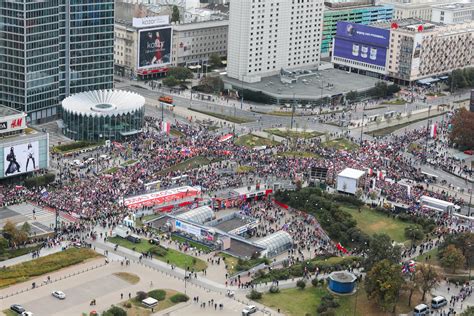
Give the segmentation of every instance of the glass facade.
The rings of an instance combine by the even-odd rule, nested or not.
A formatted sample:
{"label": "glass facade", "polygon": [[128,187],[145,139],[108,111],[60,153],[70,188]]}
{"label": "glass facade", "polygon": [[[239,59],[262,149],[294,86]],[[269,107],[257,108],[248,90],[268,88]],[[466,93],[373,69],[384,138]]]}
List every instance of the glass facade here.
{"label": "glass facade", "polygon": [[127,136],[133,135],[141,131],[144,124],[144,107],[126,114],[121,114],[97,115],[64,111],[62,116],[65,126],[64,132],[65,136],[75,140],[88,140],[92,141],[107,140],[119,140]]}
{"label": "glass facade", "polygon": [[113,48],[114,0],[49,0],[45,1],[29,0],[0,1],[0,104],[28,113],[32,121],[57,116],[60,103],[68,95],[79,92],[98,89],[111,89],[113,85]]}

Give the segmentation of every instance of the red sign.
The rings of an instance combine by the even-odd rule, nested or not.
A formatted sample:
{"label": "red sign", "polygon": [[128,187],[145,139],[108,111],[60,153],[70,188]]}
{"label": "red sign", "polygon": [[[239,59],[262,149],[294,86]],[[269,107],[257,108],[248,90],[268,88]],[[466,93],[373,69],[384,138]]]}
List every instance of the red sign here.
{"label": "red sign", "polygon": [[124,199],[124,205],[130,208],[139,208],[145,206],[151,206],[163,204],[170,202],[182,200],[186,198],[198,196],[202,192],[195,187],[185,186],[182,187],[166,190],[133,197]]}
{"label": "red sign", "polygon": [[10,124],[10,128],[17,128],[22,126],[22,124],[23,118],[19,118],[17,119],[13,119]]}

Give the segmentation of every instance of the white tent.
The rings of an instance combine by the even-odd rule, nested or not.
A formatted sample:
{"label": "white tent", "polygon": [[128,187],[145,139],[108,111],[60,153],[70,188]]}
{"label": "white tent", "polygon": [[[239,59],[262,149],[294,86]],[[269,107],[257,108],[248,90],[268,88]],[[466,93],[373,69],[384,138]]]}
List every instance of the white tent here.
{"label": "white tent", "polygon": [[345,168],[342,172],[338,174],[337,181],[337,191],[346,193],[355,194],[356,191],[359,185],[359,181],[361,177],[365,175],[365,171],[349,168]]}

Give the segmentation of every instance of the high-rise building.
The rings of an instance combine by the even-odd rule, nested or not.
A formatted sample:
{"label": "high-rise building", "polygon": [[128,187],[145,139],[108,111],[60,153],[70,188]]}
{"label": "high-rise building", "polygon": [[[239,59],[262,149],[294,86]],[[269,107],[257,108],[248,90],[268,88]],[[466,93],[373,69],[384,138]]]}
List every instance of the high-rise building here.
{"label": "high-rise building", "polygon": [[227,73],[229,77],[248,82],[258,82],[262,77],[278,73],[283,69],[301,69],[318,67],[320,59],[320,49],[322,28],[323,6],[323,0],[240,0],[230,2]]}
{"label": "high-rise building", "polygon": [[113,51],[114,29],[114,0],[5,0],[0,2],[0,104],[28,113],[28,119],[34,122],[40,122],[57,116],[60,103],[65,97],[78,92],[99,89],[109,89],[113,87]]}
{"label": "high-rise building", "polygon": [[356,2],[325,1],[325,7],[323,25],[321,51],[321,57],[329,57],[332,50],[332,44],[336,31],[337,21],[344,21],[367,25],[376,22],[392,20],[393,14],[393,7],[389,5],[369,5],[366,1],[362,3]]}

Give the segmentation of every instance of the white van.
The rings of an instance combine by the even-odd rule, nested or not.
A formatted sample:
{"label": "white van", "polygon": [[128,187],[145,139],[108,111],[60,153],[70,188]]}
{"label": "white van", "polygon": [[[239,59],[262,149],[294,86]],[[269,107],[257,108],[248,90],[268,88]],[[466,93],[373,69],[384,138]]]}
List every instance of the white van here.
{"label": "white van", "polygon": [[431,306],[433,309],[437,309],[442,307],[446,305],[447,305],[447,299],[445,297],[441,296],[437,296],[433,298],[431,302]]}
{"label": "white van", "polygon": [[413,316],[422,316],[429,315],[430,311],[428,306],[425,304],[420,304],[415,307],[413,312]]}

